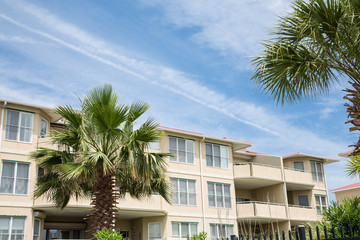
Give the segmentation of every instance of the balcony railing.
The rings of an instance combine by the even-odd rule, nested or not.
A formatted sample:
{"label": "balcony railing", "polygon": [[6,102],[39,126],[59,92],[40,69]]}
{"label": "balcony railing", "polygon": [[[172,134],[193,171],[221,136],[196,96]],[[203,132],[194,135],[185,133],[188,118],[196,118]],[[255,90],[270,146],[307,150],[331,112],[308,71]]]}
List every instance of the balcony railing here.
{"label": "balcony railing", "polygon": [[239,201],[241,202],[237,202],[237,207],[238,219],[251,219],[255,218],[266,219],[285,219],[287,218],[285,205],[281,203],[266,202],[256,201]]}
{"label": "balcony railing", "polygon": [[244,162],[238,163],[240,162],[236,162],[232,164],[236,166],[239,165],[252,165],[250,164],[254,165],[268,167],[281,169],[281,166],[272,165],[260,163],[254,162]]}

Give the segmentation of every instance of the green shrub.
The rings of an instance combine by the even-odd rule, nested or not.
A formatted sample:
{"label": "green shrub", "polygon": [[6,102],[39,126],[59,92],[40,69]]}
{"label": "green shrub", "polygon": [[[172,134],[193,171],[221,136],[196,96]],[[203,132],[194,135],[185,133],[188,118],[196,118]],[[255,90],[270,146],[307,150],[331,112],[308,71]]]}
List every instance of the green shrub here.
{"label": "green shrub", "polygon": [[332,201],[330,205],[327,209],[322,212],[323,220],[320,225],[321,227],[326,226],[329,234],[331,234],[331,228],[334,224],[336,231],[336,235],[340,237],[340,225],[342,225],[344,229],[344,234],[348,237],[350,236],[349,225],[350,224],[353,230],[354,236],[359,236],[357,229],[357,223],[360,223],[360,197],[355,197],[353,198],[348,198],[344,199],[343,203],[339,204],[338,202]]}
{"label": "green shrub", "polygon": [[206,240],[207,238],[207,233],[205,232],[200,232],[200,233],[196,235],[191,235],[193,236],[187,238],[190,240]]}
{"label": "green shrub", "polygon": [[106,229],[102,229],[95,234],[93,235],[95,236],[97,240],[125,240],[122,235],[118,231]]}

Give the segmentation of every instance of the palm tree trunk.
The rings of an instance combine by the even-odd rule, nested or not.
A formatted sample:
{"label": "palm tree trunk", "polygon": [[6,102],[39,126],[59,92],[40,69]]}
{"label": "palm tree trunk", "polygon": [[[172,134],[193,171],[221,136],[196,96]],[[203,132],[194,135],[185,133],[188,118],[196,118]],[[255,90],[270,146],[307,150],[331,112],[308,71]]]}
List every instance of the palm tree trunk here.
{"label": "palm tree trunk", "polygon": [[[348,116],[349,120],[345,123],[350,123],[354,126],[349,128],[350,132],[355,131],[359,131],[360,129],[360,84],[356,82],[350,82],[354,89],[346,89],[344,90],[347,94],[343,97],[351,103],[346,103],[345,105],[347,108]],[[358,141],[355,145],[351,145],[348,147],[354,147],[354,149],[351,155],[360,155],[360,137]]]}
{"label": "palm tree trunk", "polygon": [[112,230],[115,229],[115,222],[116,204],[117,194],[115,188],[114,190],[115,184],[115,179],[112,174],[105,175],[99,170],[98,175],[96,180],[95,189],[92,196],[92,200],[93,210],[91,215],[93,220],[91,232],[93,234],[102,229],[108,229]]}

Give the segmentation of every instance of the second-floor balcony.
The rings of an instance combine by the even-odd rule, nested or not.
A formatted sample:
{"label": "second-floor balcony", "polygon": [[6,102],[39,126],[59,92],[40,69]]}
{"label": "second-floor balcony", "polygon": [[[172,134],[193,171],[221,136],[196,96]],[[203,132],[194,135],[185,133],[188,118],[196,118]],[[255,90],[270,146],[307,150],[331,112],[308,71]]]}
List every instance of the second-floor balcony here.
{"label": "second-floor balcony", "polygon": [[267,202],[251,201],[238,201],[237,204],[237,212],[238,220],[245,219],[252,219],[256,218],[261,219],[269,219],[267,220],[275,219],[280,220],[285,219],[287,218],[286,213],[286,208],[284,204],[278,203]]}
{"label": "second-floor balcony", "polygon": [[317,221],[318,219],[317,210],[313,207],[307,206],[293,205],[289,204],[289,216],[290,220],[295,221]]}
{"label": "second-floor balcony", "polygon": [[275,184],[282,182],[282,172],[280,166],[270,165],[259,163],[251,162],[247,163],[234,163],[234,172],[235,184],[241,185],[243,189],[245,185],[249,189],[253,189],[267,186]]}

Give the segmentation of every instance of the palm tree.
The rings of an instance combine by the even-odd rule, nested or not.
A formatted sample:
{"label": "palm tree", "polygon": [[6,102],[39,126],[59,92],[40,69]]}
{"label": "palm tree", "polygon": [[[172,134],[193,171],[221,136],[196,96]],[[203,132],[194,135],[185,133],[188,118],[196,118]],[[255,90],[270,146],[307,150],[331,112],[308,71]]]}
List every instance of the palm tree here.
{"label": "palm tree", "polygon": [[51,135],[52,143],[60,146],[58,150],[54,150],[46,148],[41,148],[31,154],[43,170],[43,174],[39,177],[34,195],[37,197],[45,195],[59,207],[64,208],[72,197],[79,198],[87,196],[91,197],[93,208],[92,215],[94,224],[92,232],[104,229],[114,229],[115,225],[116,200],[128,193],[133,197],[140,198],[151,195],[154,191],[159,193],[166,201],[170,202],[169,185],[165,177],[166,163],[165,158],[172,155],[167,153],[148,152],[148,144],[160,137],[161,133],[157,128],[159,124],[150,118],[136,128],[136,122],[146,111],[149,107],[147,104],[136,102],[131,105],[118,104],[118,97],[109,84],[90,91],[81,103],[81,111],[76,111],[70,106],[57,107],[54,111],[66,120],[64,131],[52,130]]}
{"label": "palm tree", "polygon": [[[255,73],[253,77],[260,88],[267,93],[278,103],[283,104],[287,102],[293,103],[305,98],[309,98],[328,93],[329,89],[335,82],[339,82],[341,77],[346,77],[352,87],[344,90],[346,94],[344,98],[348,100],[347,109],[349,121],[345,122],[353,124],[349,131],[360,131],[360,28],[360,0],[297,0],[292,3],[292,11],[286,16],[279,19],[273,40],[264,43],[265,49],[261,56],[254,58],[252,62],[255,68]],[[356,144],[349,147],[355,147],[353,155],[360,155],[360,139]]]}

